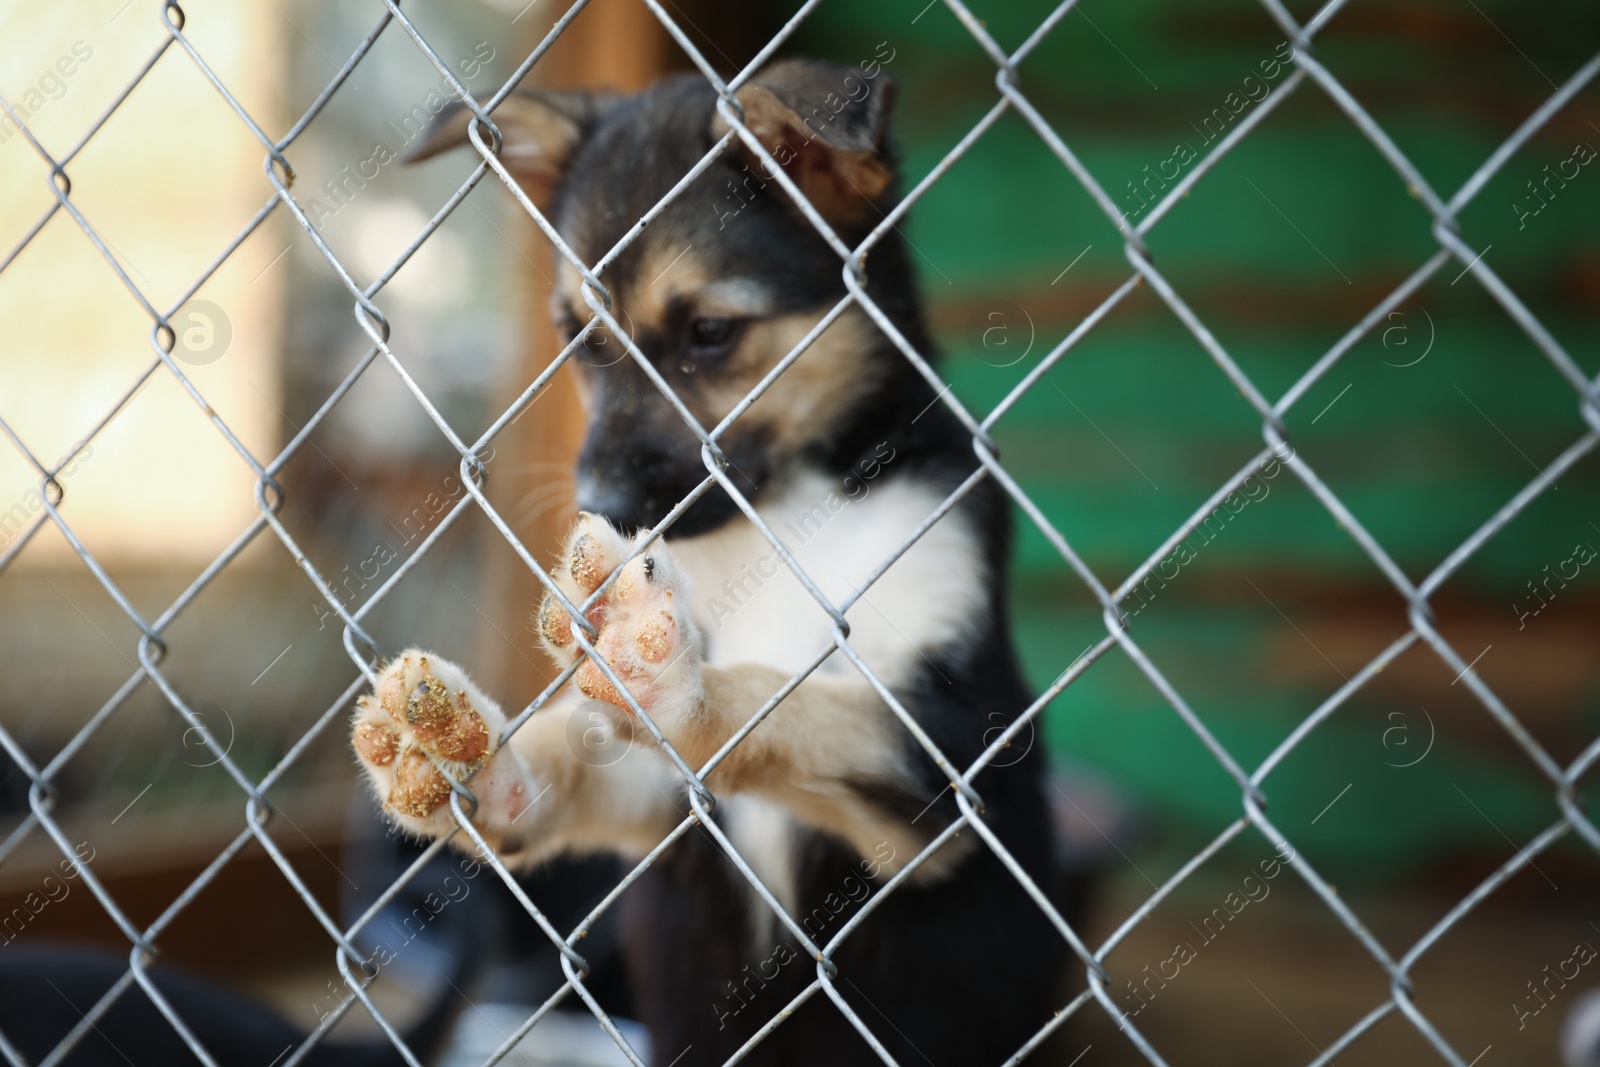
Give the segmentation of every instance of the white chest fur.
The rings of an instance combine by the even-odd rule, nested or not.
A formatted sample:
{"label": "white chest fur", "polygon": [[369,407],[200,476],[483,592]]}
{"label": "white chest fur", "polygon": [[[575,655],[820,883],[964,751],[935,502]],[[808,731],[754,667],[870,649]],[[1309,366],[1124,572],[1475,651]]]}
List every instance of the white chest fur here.
{"label": "white chest fur", "polygon": [[[675,560],[691,580],[692,615],[705,636],[707,661],[718,666],[758,663],[792,672],[800,670],[832,641],[831,618],[754,525],[742,518],[709,535],[669,542]],[[936,652],[960,641],[983,616],[985,565],[967,519],[954,512],[939,520],[846,611],[850,644],[886,686],[898,687],[935,658]],[[815,586],[836,606],[863,590],[867,579],[941,503],[944,494],[913,479],[837,482],[809,474],[757,508],[764,521],[782,540]],[[718,820],[752,869],[791,915],[796,914],[795,823],[784,810],[754,796],[732,796],[722,800]],[[776,936],[775,916],[751,891],[752,943],[759,947]],[[820,672],[859,674],[837,650],[819,667]]]}
{"label": "white chest fur", "polygon": [[[708,662],[720,667],[750,661],[796,672],[831,641],[831,619],[756,527],[742,518],[713,533],[686,540],[669,540],[674,557],[692,581],[692,615],[706,637]],[[901,684],[938,649],[959,640],[982,614],[984,569],[976,539],[963,515],[953,511],[937,523],[846,611],[851,645],[887,686]],[[838,483],[810,473],[795,480],[785,492],[757,507],[764,521],[779,536],[816,587],[836,606],[858,593],[874,570],[937,508],[944,494],[913,479],[849,480],[854,496]],[[834,674],[856,670],[837,651],[820,669]]]}

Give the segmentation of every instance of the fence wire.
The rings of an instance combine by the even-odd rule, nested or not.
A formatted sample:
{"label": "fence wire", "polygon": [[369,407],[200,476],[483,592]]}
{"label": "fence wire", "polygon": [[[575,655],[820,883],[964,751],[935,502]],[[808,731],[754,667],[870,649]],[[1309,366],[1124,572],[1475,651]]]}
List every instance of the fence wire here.
{"label": "fence wire", "polygon": [[[163,932],[252,840],[260,843],[330,940],[349,994],[281,1064],[293,1067],[356,1005],[369,1012],[410,1065],[421,1062],[367,993],[376,971],[355,943],[360,933],[450,839],[439,839],[352,924],[343,928],[317,900],[274,838],[271,793],[319,734],[344,727],[355,697],[373,683],[384,653],[362,622],[467,511],[479,508],[540,582],[572,615],[578,645],[624,695],[628,688],[594,652],[584,611],[567,600],[483,492],[487,451],[599,326],[619,340],[699,440],[707,475],[651,535],[661,537],[690,503],[716,485],[729,494],[832,620],[833,639],[702,768],[687,765],[630,694],[625,698],[684,776],[692,812],[575,927],[562,933],[541,913],[468,819],[476,805],[468,784],[452,782],[451,812],[466,834],[559,953],[566,980],[485,1062],[498,1062],[553,1008],[576,995],[632,1063],[644,1063],[588,989],[580,940],[666,848],[697,825],[705,828],[780,921],[817,960],[816,977],[728,1062],[740,1060],[819,992],[830,1000],[886,1063],[896,1062],[837,990],[836,950],[889,894],[956,833],[970,828],[1019,881],[1083,965],[1088,984],[1006,1062],[1018,1063],[1079,1010],[1097,1003],[1151,1064],[1165,1065],[1162,1054],[1112,999],[1105,959],[1178,886],[1251,825],[1282,849],[1294,844],[1267,815],[1267,780],[1291,752],[1394,659],[1420,643],[1435,652],[1551,786],[1559,815],[1402,953],[1391,953],[1299,851],[1292,866],[1388,978],[1389,994],[1310,1062],[1325,1065],[1388,1015],[1398,1011],[1453,1067],[1469,1066],[1417,1005],[1411,971],[1454,925],[1555,842],[1573,832],[1600,852],[1600,829],[1584,810],[1576,783],[1600,758],[1599,738],[1566,767],[1557,762],[1435,627],[1429,598],[1487,542],[1600,442],[1600,377],[1591,379],[1462,234],[1456,218],[1519,149],[1600,72],[1600,53],[1577,70],[1447,198],[1437,191],[1316,54],[1316,37],[1346,4],[1332,0],[1302,24],[1277,0],[1260,2],[1296,49],[1296,69],[1133,225],[1022,89],[1017,68],[1077,4],[1062,2],[1013,53],[1005,51],[961,0],[942,0],[995,65],[996,102],[866,238],[852,248],[827,224],[748,128],[734,95],[821,3],[808,0],[742,71],[725,81],[658,0],[640,0],[715,89],[728,132],[598,263],[582,263],[497,158],[501,137],[490,113],[533,68],[589,2],[577,0],[494,94],[479,103],[395,0],[384,0],[386,9],[303,115],[275,139],[245,109],[188,36],[182,5],[167,1],[157,14],[166,36],[136,75],[67,152],[52,156],[8,101],[0,106],[38,154],[54,201],[0,264],[3,273],[58,212],[69,214],[150,320],[151,360],[83,440],[54,466],[44,464],[0,414],[0,429],[38,475],[44,509],[0,558],[3,571],[46,523],[53,524],[139,632],[135,672],[48,763],[37,764],[2,726],[0,744],[30,781],[28,814],[0,846],[0,863],[35,831],[49,836],[129,941],[129,969],[43,1062],[57,1064],[136,982],[204,1064],[217,1064],[147,973]],[[718,426],[702,427],[613,317],[600,274],[735,138],[760,159],[839,258],[847,294],[823,325],[854,304],[874,320],[969,432],[980,465],[848,599],[829,601],[728,475],[719,442],[741,415],[822,332],[814,329]],[[1490,294],[1572,387],[1586,431],[1421,580],[1414,583],[1291,443],[1290,411],[1350,350],[1453,259]],[[1150,232],[1229,152],[1310,81],[1380,153],[1430,217],[1439,249],[1355,324],[1275,402],[1263,393],[1156,267],[1145,241]],[[1223,499],[1276,457],[1291,469],[1406,602],[1411,627],[1317,707],[1254,770],[1241,766],[1130,634],[1122,605],[1143,580]],[[869,296],[863,283],[867,255],[1008,110],[1022,117],[1121,234],[1132,273],[985,416],[968,410]],[[1260,417],[1264,447],[1120,584],[1108,588],[1003,466],[989,433],[1020,399],[1142,283],[1158,295]],[[1156,890],[1102,944],[1087,945],[984,823],[980,775],[1042,709],[1115,646],[1121,648],[1237,785],[1243,813]],[[953,767],[851,646],[844,613],[933,523],[987,477],[1003,488],[1101,604],[1106,632],[969,766]],[[869,681],[950,781],[960,815],[827,942],[814,943],[709,817],[716,800],[704,778],[793,688],[836,650]],[[469,442],[446,420],[391,345],[390,323],[374,299],[480,181],[497,177],[583,279],[592,319],[478,439]],[[157,308],[128,275],[72,196],[71,164],[158,63],[191,62],[261,145],[269,193],[260,209],[169,308]],[[174,359],[171,318],[279,208],[298,222],[348,292],[369,350],[279,454],[262,459],[248,449]],[[59,477],[155,374],[174,377],[255,475],[258,515],[158,617],[147,618],[72,530]],[[386,32],[405,33],[473,112],[469,139],[482,160],[384,273],[363,287],[334,253],[291,190],[294,170],[286,154]],[[279,541],[343,624],[343,644],[357,671],[347,687],[264,777],[251,780],[163,671],[169,626],[250,543],[265,534]],[[244,828],[152,923],[139,927],[80,857],[54,815],[57,778],[145,681],[153,684],[237,784],[244,801]],[[379,356],[392,368],[458,456],[465,493],[435,529],[365,603],[351,611],[278,517],[286,496],[277,476]],[[507,736],[550,700],[577,667],[574,663],[511,721]],[[27,1062],[1,1033],[0,1052],[15,1066]]]}

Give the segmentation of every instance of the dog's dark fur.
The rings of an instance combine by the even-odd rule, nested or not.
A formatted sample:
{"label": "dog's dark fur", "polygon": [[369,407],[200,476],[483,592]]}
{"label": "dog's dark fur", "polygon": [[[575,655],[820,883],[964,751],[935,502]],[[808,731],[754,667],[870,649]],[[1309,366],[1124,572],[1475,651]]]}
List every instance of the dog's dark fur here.
{"label": "dog's dark fur", "polygon": [[[602,274],[619,321],[703,425],[709,427],[790,348],[762,332],[773,322],[817,320],[845,294],[841,262],[754,155],[736,141]],[[1004,1061],[1052,1017],[1065,955],[1063,940],[993,852],[968,828],[942,850],[952,858],[937,872],[931,864],[894,891],[833,953],[836,992],[898,1062],[973,1065]],[[775,951],[796,942],[784,928],[756,921],[765,909],[707,834],[688,833],[624,897],[630,971],[659,1066],[721,1063],[819,976],[816,961]],[[852,307],[837,339],[819,341],[721,438],[730,476],[758,506],[779,498],[801,470],[838,486],[893,448],[874,491],[915,485],[942,499],[976,468],[970,437],[885,334]],[[586,264],[600,259],[723,135],[713,91],[701,77],[686,75],[626,99],[573,93],[518,93],[496,110],[508,167]],[[885,128],[894,90],[888,75],[790,60],[770,68],[739,93],[746,121],[849,246],[877,226],[898,197]],[[924,649],[892,690],[957,769],[968,766],[1030,700],[1011,642],[1006,599],[1010,505],[992,480],[984,480],[942,522],[963,522],[983,596],[959,639]],[[577,367],[590,420],[578,471],[580,506],[624,528],[652,527],[706,476],[699,443],[634,360],[596,334]],[[846,900],[873,862],[842,828],[799,816],[793,840],[795,912],[821,945],[836,936],[857,908]],[[903,726],[891,723],[901,751],[882,756],[900,771],[831,783],[920,844],[958,817],[950,783]],[[1042,751],[1031,751],[977,777],[986,824],[1047,891],[1053,883]],[[744,1061],[759,1064],[852,1065],[879,1061],[825,992],[817,992]],[[905,242],[893,230],[871,250],[866,291],[908,342],[924,355],[932,351]],[[728,494],[715,486],[666,531],[674,549],[748,522]],[[554,314],[569,336],[589,319],[577,273],[558,258]],[[469,115],[459,108],[440,115],[420,157],[463,143]],[[700,301],[698,294],[733,278],[759,309],[735,316]],[[877,877],[874,891],[911,856],[903,854]],[[868,692],[875,716],[890,717],[889,706]]]}

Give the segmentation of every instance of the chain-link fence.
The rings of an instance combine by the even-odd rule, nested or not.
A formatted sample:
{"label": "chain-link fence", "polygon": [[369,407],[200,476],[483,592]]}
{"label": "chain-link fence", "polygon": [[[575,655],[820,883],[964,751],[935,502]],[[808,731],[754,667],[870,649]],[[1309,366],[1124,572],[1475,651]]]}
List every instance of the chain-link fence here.
{"label": "chain-link fence", "polygon": [[[367,992],[374,969],[358,945],[363,929],[449,841],[439,840],[353,924],[344,927],[310,889],[275,835],[273,792],[319,736],[344,732],[354,702],[393,653],[368,632],[367,619],[464,516],[479,510],[537,579],[583,620],[485,492],[486,455],[597,328],[618,339],[700,442],[706,476],[652,533],[660,538],[692,503],[716,487],[730,496],[831,619],[833,638],[781,692],[786,693],[835,653],[865,676],[951,784],[960,815],[832,937],[818,943],[782,905],[711,817],[717,798],[704,779],[778,704],[775,697],[704,767],[686,764],[635,700],[627,700],[683,776],[692,811],[575,928],[559,929],[536,907],[470,821],[473,783],[455,784],[449,807],[460,827],[560,953],[566,982],[489,1059],[498,1061],[553,1008],[582,1001],[632,1062],[643,1062],[588,987],[583,938],[666,847],[703,826],[788,931],[816,958],[816,977],[792,1003],[776,1007],[736,1060],[784,1025],[796,1007],[819,994],[834,1004],[885,1062],[894,1062],[875,1033],[880,1023],[858,1015],[835,985],[847,977],[831,962],[842,942],[931,855],[966,830],[999,856],[1076,956],[1088,983],[1007,1062],[1021,1061],[1082,1010],[1104,1010],[1149,1063],[1168,1062],[1115,999],[1107,958],[1176,888],[1252,825],[1288,855],[1296,843],[1267,813],[1273,775],[1296,748],[1387,666],[1414,647],[1432,650],[1543,778],[1555,803],[1552,821],[1404,951],[1386,946],[1301,851],[1292,866],[1385,976],[1390,993],[1309,1062],[1330,1063],[1386,1017],[1399,1013],[1446,1063],[1467,1067],[1475,1050],[1454,1048],[1417,1003],[1412,970],[1469,912],[1568,834],[1600,850],[1600,829],[1585,811],[1578,783],[1600,757],[1600,738],[1563,766],[1436,628],[1430,598],[1486,544],[1600,443],[1600,388],[1484,259],[1456,218],[1523,146],[1600,73],[1600,54],[1579,68],[1451,193],[1439,192],[1318,55],[1317,36],[1347,5],[1334,0],[1301,23],[1277,0],[1261,5],[1294,47],[1295,65],[1278,88],[1223,136],[1133,222],[1029,97],[1018,68],[1077,6],[1063,2],[1016,50],[1006,51],[960,0],[941,0],[994,63],[994,105],[857,245],[843,241],[744,123],[736,93],[779,51],[821,2],[809,0],[734,78],[719,76],[667,3],[641,2],[716,90],[727,133],[599,262],[583,263],[505,168],[494,112],[587,6],[577,0],[493,94],[472,104],[470,141],[482,160],[387,268],[363,285],[332,250],[294,184],[293,147],[385,33],[406,35],[464,101],[474,94],[397,2],[388,5],[308,108],[284,133],[270,132],[243,106],[188,33],[185,9],[171,2],[158,11],[165,38],[135,78],[74,144],[53,151],[36,139],[23,112],[4,100],[0,106],[37,155],[54,201],[0,264],[3,275],[51,221],[64,214],[85,234],[149,321],[152,356],[71,453],[51,465],[0,415],[0,429],[35,472],[43,507],[0,556],[0,571],[12,565],[41,529],[52,524],[139,632],[136,664],[124,683],[48,761],[37,761],[3,728],[0,743],[30,781],[28,813],[0,846],[0,861],[40,833],[51,839],[132,946],[127,971],[44,1062],[62,1058],[137,983],[203,1063],[216,1062],[148,973],[165,931],[248,845],[259,842],[328,937],[347,989],[316,1031],[278,1062],[298,1064],[350,1010],[370,1011],[409,1063],[419,1062]],[[838,257],[846,294],[821,325],[854,307],[870,316],[970,434],[979,466],[847,600],[829,601],[729,475],[723,436],[817,338],[815,329],[717,426],[701,426],[616,319],[601,274],[727,148],[738,145],[760,160]],[[1569,384],[1587,430],[1419,581],[1413,581],[1293,443],[1303,397],[1426,283],[1453,266],[1492,297]],[[1438,248],[1275,399],[1263,392],[1156,266],[1145,241],[1150,233],[1221,161],[1296,94],[1323,93],[1381,154],[1430,220]],[[1165,558],[1255,474],[1275,462],[1292,470],[1405,603],[1410,627],[1312,711],[1255,768],[1241,764],[1140,645],[1127,624],[1128,601]],[[1022,117],[1121,234],[1131,271],[1123,283],[1052,348],[991,411],[970,411],[866,291],[869,253],[1008,111]],[[1113,585],[1096,574],[1008,470],[990,434],[1016,403],[1142,285],[1155,292],[1259,417],[1264,445],[1132,573]],[[1158,888],[1101,944],[1089,943],[1056,909],[987,825],[981,799],[985,772],[1048,704],[1115,648],[1138,667],[1236,785],[1243,813]],[[998,485],[1059,553],[1103,609],[1105,633],[969,766],[952,766],[851,645],[845,613],[922,534],[986,479]],[[405,344],[379,305],[385,287],[484,179],[499,179],[585,283],[590,323],[475,440],[462,436],[408,369]],[[267,192],[260,209],[169,307],[156,307],[73,196],[73,163],[153,68],[191,63],[260,144]],[[154,375],[178,382],[256,477],[257,518],[159,615],[142,611],[75,532],[62,475]],[[174,317],[273,215],[292,217],[341,281],[370,347],[280,452],[262,457],[246,446],[175,357]],[[165,668],[170,624],[254,542],[282,546],[343,626],[343,646],[355,668],[348,686],[266,775],[246,774]],[[237,785],[244,827],[154,922],[137,924],[79,854],[54,813],[57,778],[144,684],[152,683]],[[460,460],[461,497],[362,605],[352,609],[279,517],[290,488],[279,475],[378,360],[390,366]],[[575,663],[512,720],[512,732],[545,705],[576,669]],[[573,630],[584,655],[595,656],[586,621]],[[0,1049],[14,1065],[27,1062],[2,1034]]]}

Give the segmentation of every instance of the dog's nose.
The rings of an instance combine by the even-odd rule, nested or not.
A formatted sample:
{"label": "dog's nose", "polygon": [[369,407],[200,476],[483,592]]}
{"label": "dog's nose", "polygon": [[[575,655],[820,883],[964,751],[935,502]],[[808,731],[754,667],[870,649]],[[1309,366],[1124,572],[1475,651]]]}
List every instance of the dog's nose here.
{"label": "dog's nose", "polygon": [[624,529],[637,529],[652,525],[658,519],[656,502],[649,499],[643,487],[635,483],[597,479],[580,475],[576,487],[576,501],[580,510],[595,514]]}

